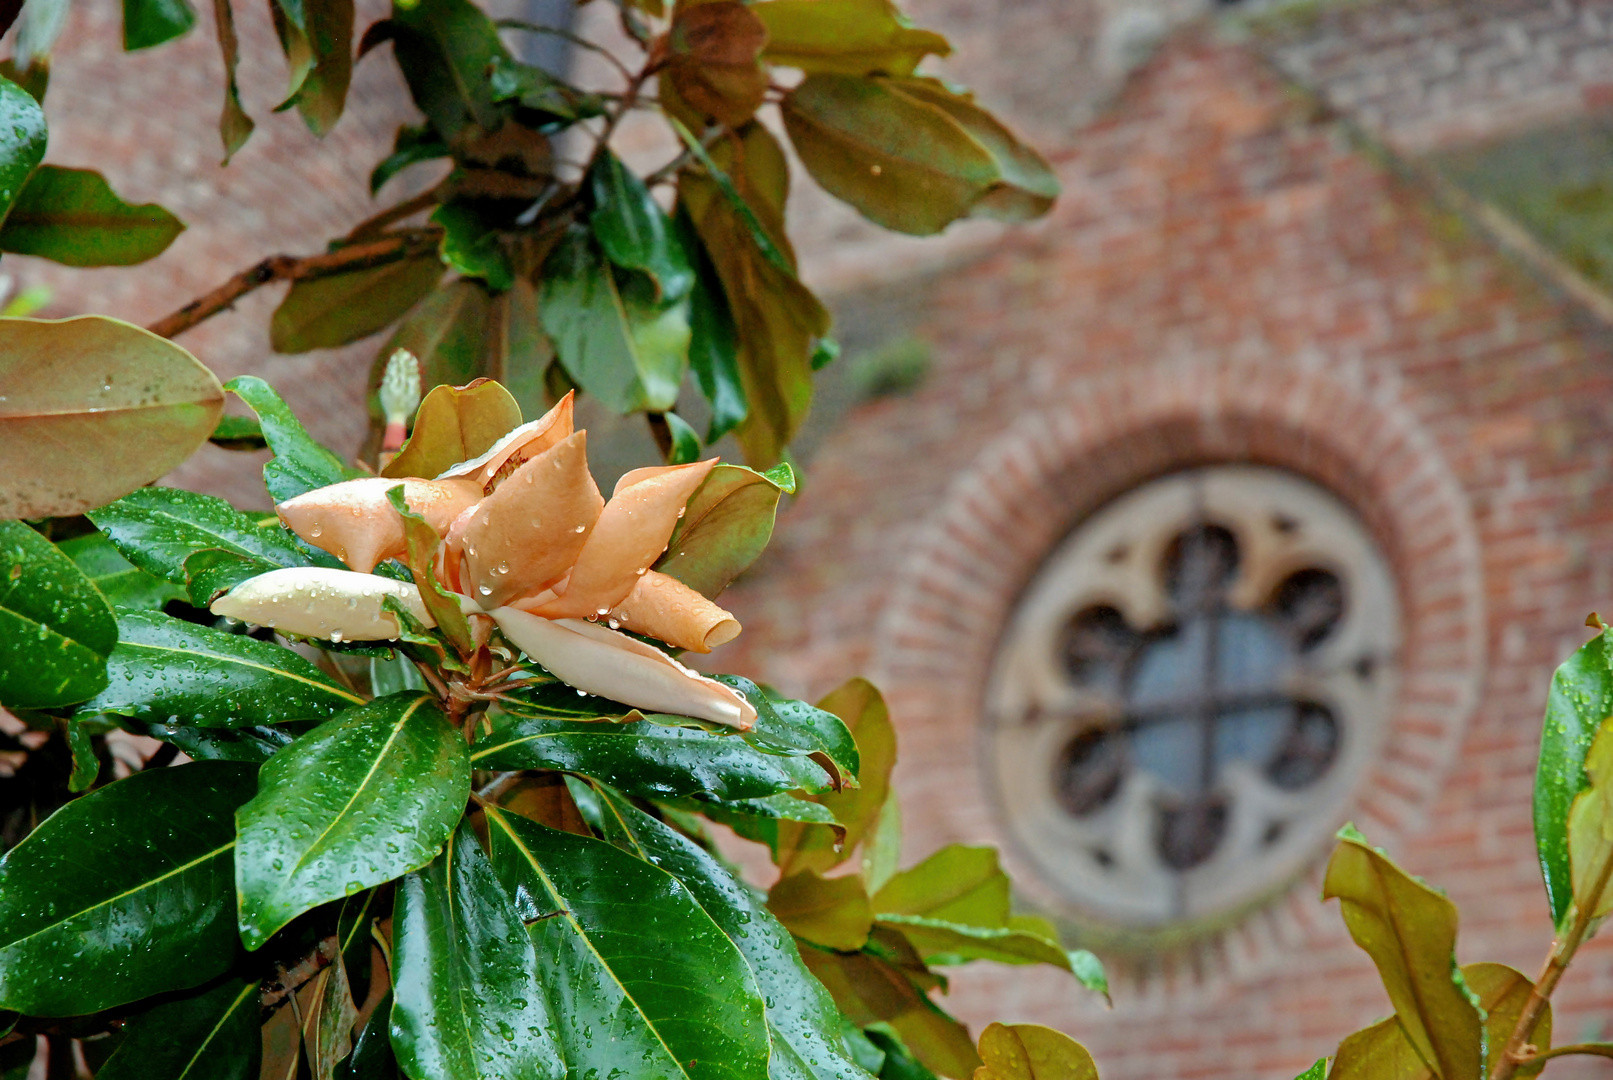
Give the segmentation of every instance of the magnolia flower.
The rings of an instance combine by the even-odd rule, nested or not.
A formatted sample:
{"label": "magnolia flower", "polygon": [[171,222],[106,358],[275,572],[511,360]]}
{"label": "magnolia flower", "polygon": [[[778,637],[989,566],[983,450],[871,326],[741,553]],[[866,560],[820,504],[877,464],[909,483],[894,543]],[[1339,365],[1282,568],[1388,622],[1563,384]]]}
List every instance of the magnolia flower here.
{"label": "magnolia flower", "polygon": [[435,625],[416,586],[370,574],[379,562],[406,554],[405,526],[387,494],[401,485],[404,502],[443,537],[434,569],[439,582],[456,594],[463,612],[490,617],[508,640],[565,683],[643,709],[692,716],[745,729],[753,726],[757,713],[741,694],[680,664],[659,650],[618,631],[618,626],[690,651],[705,652],[736,637],[741,627],[731,614],[680,581],[650,568],[663,552],[688,500],[717,461],[636,470],[623,476],[606,503],[586,467],[586,431],[574,431],[570,394],[545,416],[510,432],[479,457],[454,465],[435,478],[362,478],[315,489],[277,507],[282,522],[307,542],[335,555],[352,570],[298,568],[274,571],[245,581],[213,602],[212,612],[275,627],[283,632],[343,640],[392,640],[402,633],[384,598],[392,595],[425,625]]}

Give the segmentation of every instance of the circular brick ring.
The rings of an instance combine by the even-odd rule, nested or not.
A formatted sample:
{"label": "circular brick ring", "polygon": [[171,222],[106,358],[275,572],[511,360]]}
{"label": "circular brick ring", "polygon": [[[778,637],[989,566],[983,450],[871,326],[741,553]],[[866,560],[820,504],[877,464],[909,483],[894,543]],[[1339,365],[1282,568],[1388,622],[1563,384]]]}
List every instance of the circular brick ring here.
{"label": "circular brick ring", "polygon": [[[1362,776],[1348,813],[1375,843],[1388,844],[1418,827],[1433,805],[1478,698],[1486,641],[1480,549],[1468,499],[1432,438],[1404,402],[1397,375],[1342,363],[1328,367],[1195,359],[1142,366],[1079,383],[1063,401],[1019,414],[952,484],[947,496],[921,529],[879,628],[873,671],[899,722],[905,717],[900,785],[911,808],[908,831],[917,850],[953,841],[996,843],[1033,902],[1035,877],[1007,840],[985,772],[983,696],[999,642],[1019,596],[1049,553],[1089,513],[1145,480],[1190,466],[1243,461],[1291,470],[1329,489],[1359,514],[1389,562],[1398,586],[1404,621],[1399,689],[1380,757]],[[1337,934],[1337,918],[1318,920],[1316,890],[1325,844],[1303,876],[1231,925],[1179,945],[1158,937],[1128,970],[1152,972],[1142,996],[1220,984],[1226,976],[1253,975],[1314,933]]]}

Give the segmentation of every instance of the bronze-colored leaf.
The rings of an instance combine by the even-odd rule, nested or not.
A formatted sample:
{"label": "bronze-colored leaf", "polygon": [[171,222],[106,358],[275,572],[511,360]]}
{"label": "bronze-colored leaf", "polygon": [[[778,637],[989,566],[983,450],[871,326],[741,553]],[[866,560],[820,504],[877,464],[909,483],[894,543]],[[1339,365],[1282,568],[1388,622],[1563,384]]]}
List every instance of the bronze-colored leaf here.
{"label": "bronze-colored leaf", "polygon": [[939,34],[914,28],[889,0],[764,0],[749,9],[769,30],[763,58],[777,65],[798,68],[808,73],[909,75],[926,55],[948,56],[952,51],[949,42]]}
{"label": "bronze-colored leaf", "polygon": [[812,870],[804,870],[781,878],[769,892],[768,907],[794,935],[819,946],[845,952],[857,951],[867,942],[873,921],[873,910],[859,876],[851,875],[825,879]]}
{"label": "bronze-colored leaf", "polygon": [[663,79],[671,82],[678,97],[693,109],[723,125],[737,128],[748,121],[763,101],[770,80],[758,57],[767,41],[767,29],[745,4],[732,0],[718,0],[693,6],[681,5],[668,36],[669,58]]}
{"label": "bronze-colored leaf", "polygon": [[182,462],[209,437],[223,411],[224,390],[212,373],[183,348],[133,325],[101,316],[83,316],[59,321],[10,318],[0,320],[0,519],[78,514],[111,501],[162,476]]}
{"label": "bronze-colored leaf", "polygon": [[1470,1080],[1479,1076],[1482,1068],[1481,1017],[1463,984],[1456,978],[1454,951],[1457,929],[1456,905],[1434,889],[1409,876],[1352,830],[1346,829],[1329,863],[1324,883],[1323,899],[1339,898],[1343,917],[1353,939],[1375,962],[1399,1023],[1417,1054],[1439,1080]]}
{"label": "bronze-colored leaf", "polygon": [[381,470],[382,476],[434,478],[454,465],[477,458],[522,422],[522,411],[513,397],[496,381],[478,379],[463,387],[440,385],[430,391],[420,405],[410,438],[398,455]]}
{"label": "bronze-colored leaf", "polygon": [[1090,1053],[1079,1043],[1060,1032],[1040,1025],[991,1023],[982,1033],[979,1042],[979,1052],[984,1064],[975,1071],[973,1080],[1098,1080],[1098,1073]]}
{"label": "bronze-colored leaf", "polygon": [[845,836],[837,851],[835,831],[825,826],[794,822],[779,822],[776,860],[783,875],[806,870],[825,871],[843,862],[872,831],[890,792],[890,775],[896,759],[896,739],[887,708],[878,690],[866,679],[854,678],[824,697],[816,706],[839,717],[853,734],[860,754],[859,787],[807,797],[826,805],[845,828]]}
{"label": "bronze-colored leaf", "polygon": [[1602,722],[1585,760],[1585,772],[1591,785],[1575,797],[1568,816],[1567,837],[1571,870],[1573,910],[1593,918],[1603,918],[1613,909],[1613,825],[1613,719]]}
{"label": "bronze-colored leaf", "polygon": [[422,256],[323,278],[294,282],[270,320],[270,344],[276,352],[291,354],[342,346],[392,325],[437,286],[446,268],[434,252]]}

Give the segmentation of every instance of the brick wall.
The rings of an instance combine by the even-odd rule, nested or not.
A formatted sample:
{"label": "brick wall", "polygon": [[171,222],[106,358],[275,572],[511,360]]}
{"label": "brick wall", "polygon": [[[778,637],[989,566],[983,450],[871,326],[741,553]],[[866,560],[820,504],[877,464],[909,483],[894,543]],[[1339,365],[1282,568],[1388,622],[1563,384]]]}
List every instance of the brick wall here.
{"label": "brick wall", "polygon": [[[858,407],[823,445],[768,557],[728,598],[747,630],[717,661],[811,696],[862,670],[885,683],[900,728],[909,860],[946,841],[1001,841],[978,770],[980,686],[1005,613],[1047,546],[1086,508],[1147,475],[1209,460],[1255,460],[1303,470],[1352,500],[1382,541],[1408,598],[1407,677],[1386,766],[1366,785],[1355,815],[1413,871],[1446,888],[1463,909],[1461,960],[1498,959],[1533,973],[1551,936],[1532,850],[1529,801],[1539,717],[1551,668],[1582,639],[1585,612],[1613,604],[1612,337],[1358,149],[1250,51],[1199,35],[1177,40],[1135,78],[1114,113],[1084,133],[1058,165],[1067,191],[1053,218],[970,267],[919,284],[936,368],[919,392]],[[1123,962],[1115,1012],[1105,1015],[1051,972],[965,970],[956,978],[951,1007],[975,1024],[1003,1016],[1054,1023],[1090,1042],[1107,1078],[1289,1078],[1389,1007],[1369,963],[1344,937],[1336,911],[1318,903],[1316,873],[1237,929],[1149,963]],[[1559,1030],[1580,1036],[1613,1005],[1613,941],[1592,947],[1563,988]]]}

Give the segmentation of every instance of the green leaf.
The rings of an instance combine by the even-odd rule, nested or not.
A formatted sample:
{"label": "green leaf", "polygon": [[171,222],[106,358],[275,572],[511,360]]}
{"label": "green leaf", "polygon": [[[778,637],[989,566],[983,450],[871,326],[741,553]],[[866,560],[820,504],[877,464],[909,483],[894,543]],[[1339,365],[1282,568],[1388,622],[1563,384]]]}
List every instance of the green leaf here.
{"label": "green leaf", "polygon": [[1070,971],[1072,967],[1070,956],[1057,942],[1042,935],[1010,927],[992,928],[959,924],[920,916],[878,914],[877,919],[881,924],[900,930],[928,964],[946,965],[985,960],[1007,964],[1045,964]]}
{"label": "green leaf", "polygon": [[262,559],[216,548],[209,548],[193,553],[185,559],[186,597],[192,606],[205,610],[220,596],[245,580],[276,569],[274,564]]}
{"label": "green leaf", "polygon": [[262,1049],[259,1022],[259,981],[229,977],[197,994],[163,1002],[126,1025],[124,1041],[96,1074],[98,1080],[257,1080]]}
{"label": "green leaf", "polygon": [[237,764],[199,762],[143,772],[91,792],[57,810],[0,861],[0,1006],[37,1016],[66,1016],[92,1013],[160,993],[197,986],[222,973],[235,959],[230,871],[234,834],[232,811],[253,792],[253,769]]}
{"label": "green leaf", "polygon": [[589,219],[595,237],[607,258],[619,268],[644,272],[656,283],[659,298],[664,304],[686,296],[694,284],[694,272],[665,212],[660,208],[641,179],[607,151],[599,155],[587,178],[594,206]]}
{"label": "green leaf", "polygon": [[1343,833],[1328,865],[1324,882],[1323,899],[1340,898],[1343,917],[1354,941],[1372,957],[1394,1008],[1399,1023],[1421,1060],[1442,1080],[1481,1076],[1482,1063],[1481,1015],[1465,988],[1453,976],[1457,918],[1456,906],[1442,894],[1409,876],[1351,831]]}
{"label": "green leaf", "polygon": [[740,466],[718,464],[691,497],[655,569],[676,578],[713,599],[760,556],[771,537],[780,496],[795,491],[795,477],[787,465],[778,473],[762,473]]}
{"label": "green leaf", "polygon": [[0,78],[0,222],[6,217],[30,175],[41,162],[46,148],[47,132],[45,118],[40,104],[29,92],[8,79]]}
{"label": "green leaf", "polygon": [[360,470],[347,467],[336,454],[319,444],[310,436],[279,395],[263,380],[255,376],[240,376],[230,381],[225,388],[240,397],[257,415],[267,442],[275,456],[263,466],[265,483],[272,498],[278,503],[317,488],[364,475]]}
{"label": "green leaf", "polygon": [[[605,114],[604,100],[596,94],[583,92],[551,75],[541,68],[500,56],[489,70],[489,89],[493,102],[517,101],[525,108],[544,114],[563,125]],[[516,20],[501,20],[499,26],[522,28],[531,26]]]}
{"label": "green leaf", "polygon": [[1098,1080],[1098,1071],[1088,1051],[1079,1043],[1060,1032],[1040,1025],[991,1023],[981,1034],[978,1048],[985,1067],[975,1073],[975,1080]]}
{"label": "green leaf", "polygon": [[258,520],[241,513],[216,497],[168,488],[155,487],[138,490],[91,513],[90,517],[127,559],[142,570],[178,586],[187,583],[185,564],[188,557],[203,549],[216,548],[283,567],[308,566],[311,560],[275,519]]}
{"label": "green leaf", "polygon": [[768,894],[768,908],[792,934],[815,945],[844,952],[855,952],[866,944],[873,925],[873,909],[860,877],[852,874],[826,879],[810,869],[780,877]]}
{"label": "green leaf", "polygon": [[1319,1059],[1308,1069],[1295,1080],[1325,1080],[1326,1076],[1328,1059],[1324,1057]]}
{"label": "green leaf", "polygon": [[587,775],[641,797],[672,798],[704,792],[721,799],[753,798],[797,789],[822,790],[830,785],[826,773],[808,758],[779,756],[761,752],[736,735],[677,725],[681,718],[667,717],[664,722],[646,718],[627,722],[576,722],[546,718],[525,718],[500,728],[474,744],[470,752],[474,769],[552,769]]}
{"label": "green leaf", "polygon": [[0,385],[6,388],[0,404],[0,518],[68,516],[99,506],[152,481],[176,467],[207,439],[222,412],[223,392],[213,374],[181,347],[127,323],[97,315],[54,321],[0,317]]}
{"label": "green leaf", "polygon": [[429,220],[443,229],[440,253],[442,262],[463,276],[482,279],[495,291],[508,290],[513,283],[513,270],[508,256],[502,246],[500,233],[485,223],[473,207],[464,203],[450,203],[437,207]]}
{"label": "green leaf", "polygon": [[0,701],[9,707],[42,708],[68,704],[88,698],[106,685],[106,662],[117,640],[116,624],[104,597],[67,555],[22,522],[0,521]]}
{"label": "green leaf", "polygon": [[669,447],[666,457],[666,464],[671,465],[689,464],[698,460],[702,451],[699,437],[691,426],[674,411],[660,414],[666,424],[669,441]]}
{"label": "green leaf", "polygon": [[804,702],[770,697],[747,678],[729,675],[714,675],[715,679],[742,693],[758,711],[756,726],[744,734],[744,738],[758,748],[771,753],[811,755],[844,785],[856,786],[861,763],[856,741],[844,722],[832,713]]}
{"label": "green leaf", "polygon": [[872,1046],[884,1055],[878,1074],[880,1080],[937,1080],[936,1076],[916,1058],[890,1025],[881,1022],[870,1025],[864,1029],[864,1035]]}
{"label": "green leaf", "polygon": [[268,448],[260,424],[255,417],[225,415],[220,418],[208,441],[222,448],[231,450],[254,451]]}
{"label": "green leaf", "polygon": [[396,457],[382,469],[382,476],[435,478],[451,467],[478,457],[522,423],[522,409],[515,399],[498,381],[484,380],[465,386],[438,385],[429,392],[419,406],[410,437]]}
{"label": "green leaf", "polygon": [[768,1075],[768,1041],[763,1004],[743,955],[673,876],[604,842],[553,830],[512,814],[489,807],[487,818],[494,864],[537,948],[539,980],[550,1002],[562,1054],[574,1076],[652,1075],[701,1080],[761,1080]]}
{"label": "green leaf", "polygon": [[548,1032],[557,1028],[538,982],[538,960],[521,921],[470,828],[462,826],[441,856],[420,872],[409,875],[399,885],[394,918],[396,995],[392,1010],[393,1046],[405,1074],[420,1080],[502,1080],[515,1077],[562,1078],[567,1069]]}
{"label": "green leaf", "polygon": [[952,844],[938,850],[915,867],[892,876],[873,898],[876,910],[882,914],[915,915],[970,926],[993,928],[1007,926],[1010,913],[1010,881],[999,865],[995,848]]}
{"label": "green leaf", "polygon": [[163,253],[186,226],[158,204],[130,205],[119,198],[97,171],[42,165],[30,176],[0,231],[0,250],[45,258],[74,267],[123,266],[141,263]]}
{"label": "green leaf", "polygon": [[1571,880],[1573,902],[1570,919],[1603,919],[1613,908],[1613,817],[1613,801],[1610,797],[1609,783],[1613,778],[1613,719],[1602,722],[1583,766],[1591,784],[1575,798],[1568,818],[1567,841],[1572,874]]}
{"label": "green leaf", "polygon": [[391,19],[396,60],[407,81],[414,100],[443,140],[450,141],[472,124],[488,131],[497,130],[501,110],[493,103],[486,73],[498,62],[510,58],[491,20],[469,0],[422,0],[412,4],[394,3]]}
{"label": "green leaf", "polygon": [[214,0],[214,7],[216,31],[225,70],[225,98],[220,120],[220,136],[224,146],[226,164],[248,139],[255,127],[255,123],[245,111],[241,103],[237,75],[239,56],[239,42],[234,23],[234,14],[231,0]]}
{"label": "green leaf", "polygon": [[127,52],[156,46],[184,35],[195,25],[196,13],[186,0],[123,0],[123,47]]}
{"label": "green leaf", "polygon": [[109,686],[83,707],[87,711],[124,715],[155,723],[170,721],[205,727],[250,727],[292,720],[323,719],[365,700],[337,685],[309,661],[280,645],[179,620],[157,612],[122,611],[118,620],[119,640],[108,665]]}
{"label": "green leaf", "polygon": [[342,346],[377,332],[394,323],[437,286],[444,273],[443,261],[430,254],[423,257],[409,258],[333,276],[294,282],[270,320],[271,347],[278,353],[292,354]]}
{"label": "green leaf", "polygon": [[287,98],[276,111],[295,105],[309,128],[316,135],[323,136],[332,129],[342,114],[351,80],[353,60],[353,30],[355,11],[353,0],[304,0],[297,6],[302,9],[303,19],[287,18],[286,5],[271,3],[271,11],[290,70],[291,83]]}
{"label": "green leaf", "polygon": [[440,583],[436,574],[437,556],[441,546],[441,537],[421,515],[410,509],[403,496],[403,484],[387,489],[387,500],[402,521],[407,545],[406,562],[420,589],[421,600],[443,634],[462,657],[468,657],[475,649],[468,621],[460,606],[459,598]]}
{"label": "green leaf", "polygon": [[685,207],[680,202],[673,221],[691,258],[696,272],[695,283],[690,293],[690,368],[702,393],[711,407],[712,415],[706,442],[714,442],[744,421],[748,413],[748,404],[739,366],[734,318],[723,290],[722,282],[703,246]]}
{"label": "green leaf", "polygon": [[606,837],[629,852],[661,868],[675,877],[743,955],[762,997],[772,1049],[769,1065],[769,1080],[866,1080],[866,1074],[857,1066],[838,1036],[848,1025],[821,984],[811,976],[786,928],[759,902],[755,894],[700,845],[639,810],[613,791],[598,791]]}
{"label": "green leaf", "polygon": [[307,724],[295,723],[273,727],[233,728],[205,728],[189,725],[167,724],[144,724],[130,720],[124,726],[153,738],[172,743],[192,759],[242,762],[254,765],[262,764],[296,737]]}
{"label": "green leaf", "polygon": [[665,304],[656,300],[654,283],[644,274],[625,274],[620,282],[586,231],[573,228],[561,241],[544,265],[539,301],[542,317],[562,366],[575,383],[613,410],[624,415],[636,411],[664,412],[674,407],[687,362],[690,335],[687,297]]}
{"label": "green leaf", "polygon": [[263,768],[260,793],[237,813],[239,836],[236,871],[241,939],[253,950],[302,912],[422,867],[439,852],[463,812],[469,792],[469,769],[463,740],[427,695],[401,693],[341,712],[276,755]]}
{"label": "green leaf", "polygon": [[372,692],[377,697],[407,691],[423,691],[427,687],[417,667],[399,652],[391,660],[375,659],[370,660],[370,676]]}
{"label": "green leaf", "polygon": [[1589,785],[1584,765],[1594,737],[1603,721],[1613,715],[1613,631],[1605,631],[1580,648],[1558,668],[1551,682],[1543,725],[1534,794],[1533,813],[1538,855],[1554,923],[1561,927],[1572,901],[1573,889],[1567,837],[1570,811],[1576,797]]}
{"label": "green leaf", "polygon": [[842,863],[873,830],[891,793],[890,775],[896,761],[896,738],[883,698],[872,684],[860,678],[850,680],[818,702],[818,710],[839,718],[855,738],[858,752],[858,787],[813,797],[832,812],[838,828],[807,825],[780,825],[776,846],[776,860],[782,873],[789,874],[802,869],[827,870]]}
{"label": "green leaf", "polygon": [[798,68],[808,73],[910,75],[925,55],[948,56],[952,50],[944,36],[915,28],[889,0],[766,0],[749,8],[768,29],[768,41],[762,55],[768,62],[781,66]]}
{"label": "green leaf", "polygon": [[352,1054],[336,1068],[337,1080],[397,1080],[400,1076],[391,1044],[390,1025],[393,999],[389,990],[382,998],[355,1039]]}
{"label": "green leaf", "polygon": [[369,181],[370,192],[373,197],[387,181],[409,166],[426,161],[440,159],[450,156],[449,146],[427,125],[414,126],[401,125],[395,137],[393,152],[380,162],[371,173]]}
{"label": "green leaf", "polygon": [[779,833],[793,823],[802,823],[823,828],[833,833],[837,840],[845,831],[829,809],[820,803],[785,793],[766,797],[720,801],[703,794],[662,804],[676,809],[704,815],[712,820],[730,827],[740,836],[767,845],[776,854],[779,849]]}

